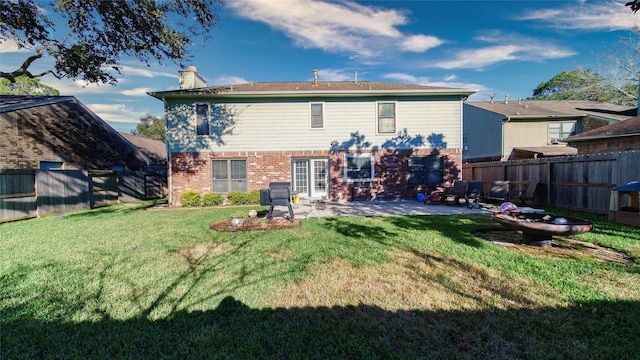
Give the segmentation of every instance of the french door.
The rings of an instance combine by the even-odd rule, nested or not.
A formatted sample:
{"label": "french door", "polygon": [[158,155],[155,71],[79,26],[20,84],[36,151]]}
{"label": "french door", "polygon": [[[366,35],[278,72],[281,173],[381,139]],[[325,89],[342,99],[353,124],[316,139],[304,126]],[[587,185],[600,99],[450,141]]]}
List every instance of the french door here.
{"label": "french door", "polygon": [[301,197],[328,197],[328,159],[296,159],[292,161],[293,191],[297,191]]}

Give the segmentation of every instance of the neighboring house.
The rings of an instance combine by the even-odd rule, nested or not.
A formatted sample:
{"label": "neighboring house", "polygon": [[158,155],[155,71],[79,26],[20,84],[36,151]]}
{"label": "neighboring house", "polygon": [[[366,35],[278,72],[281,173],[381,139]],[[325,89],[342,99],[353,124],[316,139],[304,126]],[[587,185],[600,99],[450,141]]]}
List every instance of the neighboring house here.
{"label": "neighboring house", "polygon": [[172,203],[176,203],[183,191],[193,189],[203,192],[249,191],[268,188],[271,181],[290,181],[294,190],[304,197],[323,197],[339,201],[366,199],[386,199],[412,196],[426,187],[436,188],[459,178],[462,150],[462,102],[476,90],[360,81],[318,82],[316,70],[313,81],[287,82],[272,82],[206,87],[194,67],[181,72],[179,90],[149,93],[164,102],[167,121],[167,143],[169,150],[169,184]]}
{"label": "neighboring house", "polygon": [[511,101],[507,99],[503,102],[464,102],[464,147],[463,162],[498,161],[566,155],[573,155],[577,153],[577,149],[568,145],[564,140],[570,136],[624,120],[636,115],[636,109],[611,104],[582,101],[562,100],[541,101],[543,100]]}
{"label": "neighboring house", "polygon": [[145,155],[73,96],[0,96],[0,165],[0,169],[68,169],[91,170],[144,170],[151,162]]}
{"label": "neighboring house", "polygon": [[150,161],[146,168],[147,171],[165,173],[167,172],[167,150],[164,142],[145,137],[120,132],[119,134],[132,144],[138,148]]}
{"label": "neighboring house", "polygon": [[589,154],[636,150],[640,150],[640,117],[636,117],[588,131],[566,138],[565,141],[577,147],[579,154]]}

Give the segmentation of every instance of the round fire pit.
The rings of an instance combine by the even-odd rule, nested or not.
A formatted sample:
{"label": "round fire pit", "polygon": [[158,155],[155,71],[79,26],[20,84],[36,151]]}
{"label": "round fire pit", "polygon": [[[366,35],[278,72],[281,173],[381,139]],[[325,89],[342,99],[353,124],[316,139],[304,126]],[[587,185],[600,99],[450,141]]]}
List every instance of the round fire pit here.
{"label": "round fire pit", "polygon": [[593,230],[593,223],[580,219],[547,214],[531,213],[507,213],[497,212],[492,215],[493,220],[497,222],[503,226],[516,231],[521,231],[523,235],[523,243],[528,245],[544,247],[551,246],[552,236],[563,236],[580,234]]}

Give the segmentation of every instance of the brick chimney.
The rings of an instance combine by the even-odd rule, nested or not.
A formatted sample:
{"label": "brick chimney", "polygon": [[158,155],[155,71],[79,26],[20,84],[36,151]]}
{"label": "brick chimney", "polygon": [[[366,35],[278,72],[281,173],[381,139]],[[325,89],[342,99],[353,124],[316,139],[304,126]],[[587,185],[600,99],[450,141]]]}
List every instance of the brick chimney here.
{"label": "brick chimney", "polygon": [[185,70],[179,71],[179,83],[180,89],[190,89],[197,88],[206,87],[206,82],[198,73],[198,69],[194,66],[190,66]]}

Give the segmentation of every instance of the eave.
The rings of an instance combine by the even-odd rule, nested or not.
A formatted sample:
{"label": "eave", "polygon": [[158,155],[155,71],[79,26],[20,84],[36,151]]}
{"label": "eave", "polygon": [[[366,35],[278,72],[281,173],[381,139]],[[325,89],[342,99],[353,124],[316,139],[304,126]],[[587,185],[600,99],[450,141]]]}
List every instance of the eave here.
{"label": "eave", "polygon": [[153,92],[146,93],[149,95],[160,100],[167,99],[211,99],[254,98],[311,98],[315,97],[330,98],[350,98],[375,97],[393,97],[391,96],[410,97],[441,96],[457,96],[466,97],[471,95],[479,90],[453,89],[429,89],[427,90],[372,90],[350,91],[309,91],[305,90],[295,91],[243,91],[225,92],[197,91],[191,90],[187,91],[179,90],[175,91]]}

